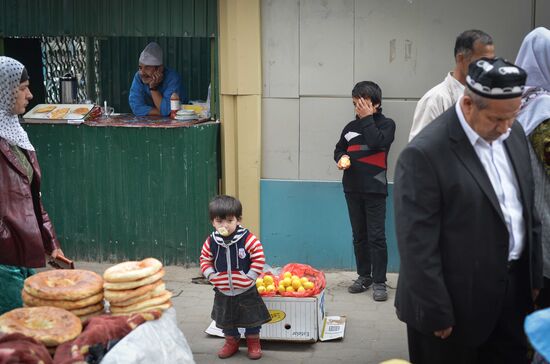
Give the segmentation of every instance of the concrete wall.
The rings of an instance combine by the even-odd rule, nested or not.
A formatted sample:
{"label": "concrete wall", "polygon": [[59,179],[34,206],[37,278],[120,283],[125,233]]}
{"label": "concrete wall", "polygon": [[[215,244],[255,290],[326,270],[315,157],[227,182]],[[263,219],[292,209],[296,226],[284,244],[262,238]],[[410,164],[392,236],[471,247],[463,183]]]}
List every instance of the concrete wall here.
{"label": "concrete wall", "polygon": [[535,27],[543,26],[550,29],[550,0],[535,0]]}
{"label": "concrete wall", "polygon": [[[339,183],[341,175],[332,159],[334,146],[344,125],[354,117],[350,95],[353,85],[360,80],[374,80],[383,89],[383,113],[397,121],[396,139],[389,156],[388,178],[392,181],[396,158],[406,144],[417,100],[430,88],[441,81],[454,65],[453,52],[455,38],[461,31],[472,28],[482,29],[493,36],[497,55],[513,60],[524,36],[537,24],[548,24],[550,15],[549,0],[532,0],[462,0],[364,0],[263,0],[261,4],[262,30],[262,138],[261,230],[263,243],[276,245],[284,241],[280,233],[298,245],[309,246],[308,236],[299,230],[311,226],[319,226],[326,231],[337,231],[345,224],[350,230],[345,203],[336,203],[306,212],[299,206],[311,197],[333,201],[343,200]],[[351,252],[350,235],[326,238],[322,234],[314,241],[320,249],[329,245],[341,246],[344,255]],[[350,258],[331,251],[330,259],[321,259],[319,263],[326,267],[355,267]],[[286,184],[289,191],[297,187],[301,195],[282,199],[273,199],[280,191],[273,186],[271,179]],[[304,189],[291,184],[336,182],[337,188],[322,188],[322,194],[310,185]],[[286,249],[276,258],[284,262]],[[304,259],[318,261],[310,255],[299,255]],[[393,222],[388,221],[389,230],[393,229]],[[297,228],[287,228],[285,221]],[[391,230],[387,239],[394,239]],[[334,220],[334,214],[344,218]],[[288,253],[288,260],[293,260],[292,254]],[[392,249],[389,256],[398,254]]]}

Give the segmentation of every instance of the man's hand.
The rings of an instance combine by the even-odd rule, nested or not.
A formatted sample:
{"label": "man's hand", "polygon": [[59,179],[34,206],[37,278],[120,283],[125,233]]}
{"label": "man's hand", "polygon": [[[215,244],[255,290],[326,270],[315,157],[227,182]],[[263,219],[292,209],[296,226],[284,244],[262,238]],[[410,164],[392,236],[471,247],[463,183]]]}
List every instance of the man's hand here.
{"label": "man's hand", "polygon": [[151,80],[149,83],[149,88],[151,88],[155,89],[162,83],[163,79],[163,69],[164,68],[160,67],[151,75]]}
{"label": "man's hand", "polygon": [[532,298],[534,302],[537,298],[540,292],[540,289],[532,289]]}
{"label": "man's hand", "polygon": [[370,99],[366,100],[363,98],[359,98],[356,102],[355,108],[355,112],[360,118],[364,118],[366,117],[374,114],[376,110],[376,106],[373,105],[371,100]]}
{"label": "man's hand", "polygon": [[343,155],[339,160],[337,164],[337,166],[339,170],[345,170],[349,168],[351,164],[350,161],[350,157],[347,155]]}
{"label": "man's hand", "polygon": [[453,327],[452,326],[442,330],[434,331],[434,335],[442,339],[446,339],[447,338],[451,335]]}

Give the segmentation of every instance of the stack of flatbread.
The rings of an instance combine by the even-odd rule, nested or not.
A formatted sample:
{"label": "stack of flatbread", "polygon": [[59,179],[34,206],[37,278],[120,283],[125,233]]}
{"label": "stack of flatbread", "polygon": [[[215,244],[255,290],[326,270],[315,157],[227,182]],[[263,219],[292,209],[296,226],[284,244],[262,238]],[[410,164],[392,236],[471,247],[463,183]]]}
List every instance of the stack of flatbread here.
{"label": "stack of flatbread", "polygon": [[94,272],[83,270],[53,270],[41,272],[26,279],[24,283],[24,288],[22,291],[22,299],[26,307],[38,307],[47,306],[61,308],[66,310],[77,316],[84,322],[90,318],[104,313],[103,298],[103,278]]}
{"label": "stack of flatbread", "polygon": [[165,273],[162,263],[154,258],[147,258],[141,261],[131,261],[118,264],[107,269],[104,273],[104,293],[105,299],[110,303],[110,310],[113,315],[127,315],[138,312],[143,312],[156,310],[163,311],[172,306],[171,299],[172,293],[166,290],[165,284],[162,278]]}

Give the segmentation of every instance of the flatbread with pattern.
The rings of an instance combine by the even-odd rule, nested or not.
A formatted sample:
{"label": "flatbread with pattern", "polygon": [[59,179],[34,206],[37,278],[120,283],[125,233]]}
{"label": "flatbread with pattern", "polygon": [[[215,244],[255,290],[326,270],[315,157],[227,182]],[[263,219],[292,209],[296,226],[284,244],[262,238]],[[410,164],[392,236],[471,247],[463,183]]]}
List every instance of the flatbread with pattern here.
{"label": "flatbread with pattern", "polygon": [[47,106],[43,106],[35,110],[35,113],[47,113],[55,109],[57,107],[54,105],[45,105]]}
{"label": "flatbread with pattern", "polygon": [[132,300],[141,298],[143,299],[157,295],[165,290],[165,284],[160,278],[159,280],[151,284],[136,288],[137,289],[121,290],[109,290],[105,289],[104,292],[105,299],[112,304],[116,304],[123,305],[122,302],[127,302],[128,300]]}
{"label": "flatbread with pattern", "polygon": [[128,282],[120,282],[116,283],[106,282],[103,285],[104,288],[108,290],[126,290],[147,285],[157,281],[162,278],[165,274],[165,270],[161,268],[161,270],[151,276],[139,280]]}
{"label": "flatbread with pattern", "polygon": [[154,306],[146,307],[137,311],[125,313],[124,312],[118,313],[113,313],[110,315],[115,316],[131,315],[135,313],[143,313],[148,312],[157,311],[161,313],[166,310],[172,307],[172,303],[173,302],[169,301],[168,302],[158,305]]}
{"label": "flatbread with pattern", "polygon": [[90,110],[88,107],[80,107],[75,109],[71,112],[74,114],[78,114],[83,115],[87,114]]}
{"label": "flatbread with pattern", "polygon": [[91,271],[75,269],[68,269],[66,270],[51,270],[38,273],[26,279],[24,283],[24,290],[34,297],[51,300],[62,300],[77,301],[97,294],[103,290],[103,279],[97,274]]}
{"label": "flatbread with pattern", "polygon": [[34,338],[49,347],[56,346],[75,338],[82,332],[82,325],[81,321],[77,316],[66,310],[53,307],[31,307],[27,308],[20,308],[12,310],[0,316],[0,332],[5,333],[13,333],[17,332]]}
{"label": "flatbread with pattern", "polygon": [[52,111],[49,116],[50,119],[63,119],[63,118],[70,110],[70,108],[66,107],[64,108],[58,108]]}
{"label": "flatbread with pattern", "polygon": [[61,308],[69,310],[72,310],[81,308],[96,304],[103,300],[103,291],[96,294],[81,300],[72,301],[66,300],[54,300],[56,299],[49,300],[38,298],[33,296],[23,289],[21,293],[23,301],[27,306],[32,307],[48,306]]}
{"label": "flatbread with pattern", "polygon": [[98,303],[98,304],[78,309],[72,310],[69,311],[79,317],[82,316],[87,315],[104,309],[104,307],[103,303]]}
{"label": "flatbread with pattern", "polygon": [[136,280],[145,278],[150,276],[161,270],[163,266],[161,262],[154,258],[147,258],[140,261],[131,261],[120,263],[109,268],[104,272],[103,276],[106,282],[113,283],[134,281]]}
{"label": "flatbread with pattern", "polygon": [[168,291],[164,291],[161,295],[147,299],[143,301],[126,306],[121,306],[111,305],[109,310],[113,313],[121,313],[140,312],[148,307],[161,305],[169,301],[172,296],[172,293]]}

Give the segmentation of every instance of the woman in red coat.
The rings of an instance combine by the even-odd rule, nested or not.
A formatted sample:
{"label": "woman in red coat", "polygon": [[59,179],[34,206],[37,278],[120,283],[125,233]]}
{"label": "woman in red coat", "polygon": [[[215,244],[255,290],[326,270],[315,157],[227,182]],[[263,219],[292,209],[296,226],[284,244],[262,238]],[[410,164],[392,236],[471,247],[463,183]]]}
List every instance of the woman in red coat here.
{"label": "woman in red coat", "polygon": [[45,266],[45,253],[54,257],[63,254],[48,215],[42,205],[40,193],[41,174],[35,151],[19,121],[18,115],[23,114],[28,103],[32,99],[27,71],[21,63],[9,57],[0,57],[0,292],[0,314],[22,306],[21,292],[24,279],[34,273],[33,268]]}

